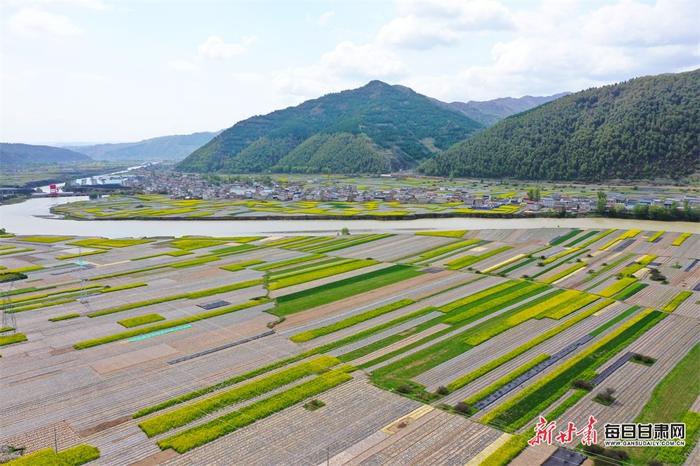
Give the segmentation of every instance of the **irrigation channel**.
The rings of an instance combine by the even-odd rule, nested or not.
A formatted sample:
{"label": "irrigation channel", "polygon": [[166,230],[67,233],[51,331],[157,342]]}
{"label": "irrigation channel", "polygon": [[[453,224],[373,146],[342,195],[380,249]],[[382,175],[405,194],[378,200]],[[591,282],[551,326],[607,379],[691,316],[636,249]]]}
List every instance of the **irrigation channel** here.
{"label": "irrigation channel", "polygon": [[375,220],[238,220],[205,221],[197,220],[126,220],[110,221],[68,220],[52,214],[49,208],[65,203],[88,200],[81,196],[60,198],[35,198],[19,203],[0,206],[0,227],[16,234],[41,234],[98,236],[111,238],[120,237],[144,237],[197,235],[212,236],[226,236],[264,234],[302,233],[307,234],[337,232],[346,226],[352,233],[375,232],[395,233],[428,230],[449,230],[460,229],[473,230],[496,229],[574,228],[607,229],[611,228],[700,233],[700,223],[686,222],[669,222],[604,218],[514,218],[510,219],[454,218],[379,221]]}

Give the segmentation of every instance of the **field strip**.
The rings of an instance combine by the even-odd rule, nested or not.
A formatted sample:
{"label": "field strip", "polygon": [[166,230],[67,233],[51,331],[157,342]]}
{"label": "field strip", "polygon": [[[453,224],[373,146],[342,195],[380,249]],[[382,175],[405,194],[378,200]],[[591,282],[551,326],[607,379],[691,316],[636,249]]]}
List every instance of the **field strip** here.
{"label": "field strip", "polygon": [[464,465],[466,466],[480,466],[484,460],[499,448],[503,445],[508,442],[512,435],[507,433],[504,433],[499,437],[492,443],[488,447],[483,450],[476,456]]}
{"label": "field strip", "polygon": [[432,284],[440,281],[451,276],[453,272],[446,271],[433,274],[425,274],[404,280],[354,296],[346,298],[290,315],[286,316],[286,320],[276,327],[278,331],[294,328],[298,328],[311,322],[317,322],[319,318],[338,314],[344,310],[357,309],[361,306],[372,306],[376,304],[383,304],[396,299],[410,298]]}

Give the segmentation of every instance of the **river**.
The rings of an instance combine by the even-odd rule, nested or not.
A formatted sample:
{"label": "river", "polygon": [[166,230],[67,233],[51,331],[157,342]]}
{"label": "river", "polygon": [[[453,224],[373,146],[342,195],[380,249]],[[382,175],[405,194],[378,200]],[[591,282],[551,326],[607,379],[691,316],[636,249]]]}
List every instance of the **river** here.
{"label": "river", "polygon": [[390,232],[394,233],[427,230],[454,230],[562,228],[621,229],[637,229],[656,231],[690,232],[700,234],[700,223],[684,222],[668,222],[603,218],[521,218],[505,219],[459,218],[378,221],[374,220],[224,220],[220,221],[182,220],[128,220],[110,221],[64,220],[50,213],[50,207],[65,203],[86,200],[87,196],[56,198],[35,198],[19,203],[0,206],[0,226],[15,234],[41,234],[95,236],[114,238],[123,237],[202,235],[215,236],[225,236],[290,233],[320,233],[337,232],[346,226],[352,233],[373,232]]}

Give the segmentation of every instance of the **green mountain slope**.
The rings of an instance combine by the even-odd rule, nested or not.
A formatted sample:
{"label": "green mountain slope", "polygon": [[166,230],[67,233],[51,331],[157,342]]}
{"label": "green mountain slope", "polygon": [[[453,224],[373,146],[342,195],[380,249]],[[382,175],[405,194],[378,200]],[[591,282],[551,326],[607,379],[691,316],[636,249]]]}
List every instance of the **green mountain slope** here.
{"label": "green mountain slope", "polygon": [[700,69],[690,72],[637,78],[626,82],[587,90],[566,96],[531,110],[505,119],[477,135],[454,146],[423,165],[422,169],[426,174],[448,176],[508,177],[528,179],[593,180],[618,178],[629,179],[682,176],[697,171],[700,158]]}
{"label": "green mountain slope", "polygon": [[91,160],[87,155],[69,150],[57,147],[38,145],[7,143],[0,143],[0,166],[15,168],[20,168],[31,165],[50,164],[65,164],[79,162],[87,162]]}
{"label": "green mountain slope", "polygon": [[135,142],[89,145],[67,147],[71,150],[86,154],[95,159],[102,160],[181,160],[198,148],[210,141],[218,133],[210,132],[200,132],[186,135],[174,135],[158,137]]}
{"label": "green mountain slope", "polygon": [[480,129],[481,125],[455,110],[437,104],[431,99],[402,86],[392,86],[379,81],[373,81],[361,88],[332,94],[262,116],[256,116],[237,123],[194,152],[177,166],[181,171],[208,171],[241,172],[283,171],[312,172],[331,171],[344,173],[377,172],[393,169],[412,167]]}

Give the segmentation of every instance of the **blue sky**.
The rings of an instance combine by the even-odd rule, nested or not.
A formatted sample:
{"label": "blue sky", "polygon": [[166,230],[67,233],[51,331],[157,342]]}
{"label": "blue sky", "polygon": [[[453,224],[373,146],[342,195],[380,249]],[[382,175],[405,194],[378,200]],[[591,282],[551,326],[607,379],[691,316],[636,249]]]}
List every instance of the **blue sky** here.
{"label": "blue sky", "polygon": [[277,1],[43,0],[0,0],[0,141],[38,143],[82,141],[113,142],[225,128],[242,119],[298,103],[329,92],[360,86],[372,79],[407,85],[419,92],[448,101],[482,100],[506,96],[539,95],[578,90],[642,75],[687,70],[700,67],[699,4],[696,0],[517,0]]}

